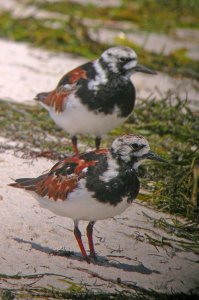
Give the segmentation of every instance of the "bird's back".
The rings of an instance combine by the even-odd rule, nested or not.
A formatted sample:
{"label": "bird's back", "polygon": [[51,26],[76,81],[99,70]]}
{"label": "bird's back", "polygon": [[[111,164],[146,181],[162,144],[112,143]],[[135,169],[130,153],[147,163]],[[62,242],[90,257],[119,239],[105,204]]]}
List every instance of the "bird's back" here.
{"label": "bird's back", "polygon": [[69,194],[73,192],[80,187],[86,189],[90,194],[91,192],[93,198],[102,203],[108,203],[114,206],[122,201],[123,197],[127,197],[129,200],[133,200],[137,196],[139,189],[139,181],[136,172],[130,169],[122,168],[114,161],[110,157],[110,153],[106,150],[102,150],[98,151],[94,151],[83,154],[78,157],[73,156],[65,159],[59,162],[47,173],[35,178],[20,178],[15,180],[15,183],[9,184],[12,186],[24,189],[33,192],[39,196],[46,197],[55,201],[61,200],[66,202]]}

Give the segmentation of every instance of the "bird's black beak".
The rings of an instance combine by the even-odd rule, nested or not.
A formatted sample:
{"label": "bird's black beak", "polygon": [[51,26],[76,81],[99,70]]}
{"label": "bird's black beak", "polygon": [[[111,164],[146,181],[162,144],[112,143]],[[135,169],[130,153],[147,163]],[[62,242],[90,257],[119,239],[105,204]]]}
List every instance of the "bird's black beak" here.
{"label": "bird's black beak", "polygon": [[136,72],[141,72],[156,75],[154,74],[158,74],[156,72],[142,65],[139,64],[138,63],[134,69]]}
{"label": "bird's black beak", "polygon": [[148,153],[144,155],[144,158],[152,160],[160,161],[161,162],[168,163],[168,161],[167,161],[155,153],[151,151],[148,152]]}

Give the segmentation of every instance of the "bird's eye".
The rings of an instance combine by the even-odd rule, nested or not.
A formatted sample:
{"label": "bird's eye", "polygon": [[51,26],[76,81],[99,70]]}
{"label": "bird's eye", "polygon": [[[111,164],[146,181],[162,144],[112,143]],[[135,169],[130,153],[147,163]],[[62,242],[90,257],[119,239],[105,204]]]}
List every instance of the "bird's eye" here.
{"label": "bird's eye", "polygon": [[121,57],[120,60],[122,62],[126,62],[127,59],[125,57]]}
{"label": "bird's eye", "polygon": [[135,152],[141,150],[144,146],[145,145],[136,144],[138,143],[134,143],[130,146],[132,147],[132,151]]}
{"label": "bird's eye", "polygon": [[133,145],[132,143],[132,148],[136,150],[139,149],[139,145],[135,143]]}

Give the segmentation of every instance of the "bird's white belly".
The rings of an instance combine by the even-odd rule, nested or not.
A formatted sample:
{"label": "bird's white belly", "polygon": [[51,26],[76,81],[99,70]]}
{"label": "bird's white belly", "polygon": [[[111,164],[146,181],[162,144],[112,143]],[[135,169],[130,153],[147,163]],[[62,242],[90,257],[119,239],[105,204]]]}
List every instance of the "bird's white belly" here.
{"label": "bird's white belly", "polygon": [[127,118],[118,117],[118,111],[117,107],[112,114],[108,114],[100,113],[97,114],[88,110],[86,106],[82,105],[76,97],[71,95],[71,99],[67,99],[65,106],[65,110],[60,113],[55,112],[53,109],[49,109],[49,112],[56,124],[67,132],[72,135],[79,134],[93,134],[97,136],[100,136],[108,132],[114,128],[122,124]]}
{"label": "bird's white belly", "polygon": [[105,219],[120,214],[130,205],[127,201],[126,196],[121,202],[114,206],[107,203],[100,202],[96,200],[92,197],[92,193],[84,189],[76,189],[75,191],[70,193],[68,197],[65,201],[61,200],[55,201],[46,197],[40,197],[34,193],[34,196],[38,201],[42,207],[49,210],[55,214],[60,216],[72,218],[74,220],[85,220],[85,221]]}

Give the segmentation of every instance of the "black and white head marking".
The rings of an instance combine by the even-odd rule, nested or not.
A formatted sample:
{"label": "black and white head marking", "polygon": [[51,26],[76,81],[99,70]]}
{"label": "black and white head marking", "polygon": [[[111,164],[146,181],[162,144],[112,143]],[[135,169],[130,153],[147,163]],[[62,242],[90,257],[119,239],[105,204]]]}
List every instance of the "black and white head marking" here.
{"label": "black and white head marking", "polygon": [[133,73],[133,69],[137,66],[137,55],[134,50],[128,47],[118,46],[117,47],[113,47],[108,49],[104,52],[103,53],[101,57],[103,61],[109,68],[113,73],[121,73],[124,75],[129,76]]}
{"label": "black and white head marking", "polygon": [[111,148],[112,155],[118,159],[120,161],[129,164],[133,164],[131,168],[137,169],[142,159],[144,159],[149,152],[150,150],[149,144],[147,140],[142,136],[136,135],[126,135],[116,138],[113,142]]}

